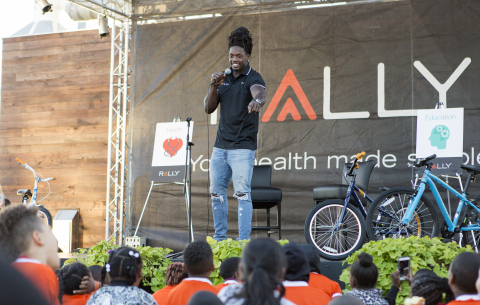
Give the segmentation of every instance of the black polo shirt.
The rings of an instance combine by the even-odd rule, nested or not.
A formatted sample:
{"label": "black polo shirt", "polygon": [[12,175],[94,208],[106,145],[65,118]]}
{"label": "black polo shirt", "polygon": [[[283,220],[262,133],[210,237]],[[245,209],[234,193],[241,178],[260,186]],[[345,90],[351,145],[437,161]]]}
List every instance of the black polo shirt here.
{"label": "black polo shirt", "polygon": [[218,88],[218,92],[220,99],[220,122],[217,131],[216,141],[214,146],[223,149],[245,149],[256,150],[257,146],[257,136],[259,120],[259,113],[248,113],[248,105],[253,99],[250,88],[255,85],[259,85],[265,88],[265,83],[260,74],[254,71],[248,64],[243,72],[236,78],[231,74],[227,75],[223,83]]}

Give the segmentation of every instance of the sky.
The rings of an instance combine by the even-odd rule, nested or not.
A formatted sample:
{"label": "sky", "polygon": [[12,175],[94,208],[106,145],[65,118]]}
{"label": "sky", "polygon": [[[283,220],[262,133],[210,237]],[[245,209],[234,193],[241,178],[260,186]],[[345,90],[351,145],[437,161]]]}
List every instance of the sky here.
{"label": "sky", "polygon": [[8,37],[22,28],[33,20],[33,15],[35,0],[9,0],[4,2],[0,11],[0,38]]}

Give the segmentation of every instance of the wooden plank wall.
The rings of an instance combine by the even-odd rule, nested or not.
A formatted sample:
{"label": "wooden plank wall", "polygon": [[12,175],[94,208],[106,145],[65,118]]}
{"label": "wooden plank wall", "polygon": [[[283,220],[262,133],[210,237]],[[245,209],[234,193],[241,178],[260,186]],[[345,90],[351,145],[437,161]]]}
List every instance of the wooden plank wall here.
{"label": "wooden plank wall", "polygon": [[[3,39],[2,95],[0,125],[0,183],[6,196],[14,203],[20,203],[20,197],[16,195],[16,190],[23,188],[33,188],[33,175],[16,163],[15,158],[20,158],[44,176],[56,177],[56,181],[51,181],[52,193],[43,203],[53,216],[58,209],[79,209],[81,218],[80,229],[80,247],[90,246],[105,238],[105,214],[107,157],[110,48],[110,38],[99,39],[97,30],[11,38]],[[43,198],[48,193],[48,186],[41,182],[38,199]]]}

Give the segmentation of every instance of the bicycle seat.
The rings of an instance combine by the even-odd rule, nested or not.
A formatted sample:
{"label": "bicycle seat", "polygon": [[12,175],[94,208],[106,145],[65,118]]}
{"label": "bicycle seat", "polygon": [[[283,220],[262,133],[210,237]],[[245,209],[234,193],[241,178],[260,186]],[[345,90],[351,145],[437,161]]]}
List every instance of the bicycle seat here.
{"label": "bicycle seat", "polygon": [[468,172],[473,174],[477,174],[480,173],[480,167],[468,165],[463,164],[459,166],[461,167],[460,168],[464,169]]}
{"label": "bicycle seat", "polygon": [[26,195],[31,197],[32,195],[31,190],[29,189],[21,189],[17,191],[17,195],[23,195],[27,194]]}

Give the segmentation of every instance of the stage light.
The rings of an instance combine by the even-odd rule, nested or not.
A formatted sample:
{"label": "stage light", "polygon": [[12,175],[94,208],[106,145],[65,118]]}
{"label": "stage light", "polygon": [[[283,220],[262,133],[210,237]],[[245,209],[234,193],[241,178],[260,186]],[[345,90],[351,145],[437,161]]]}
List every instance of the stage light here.
{"label": "stage light", "polygon": [[40,8],[42,9],[43,13],[44,14],[52,11],[52,4],[48,3],[48,1],[46,0],[36,0],[37,3]]}
{"label": "stage light", "polygon": [[103,16],[99,16],[99,34],[100,38],[106,37],[110,35],[108,28],[108,20],[106,16],[105,15]]}

